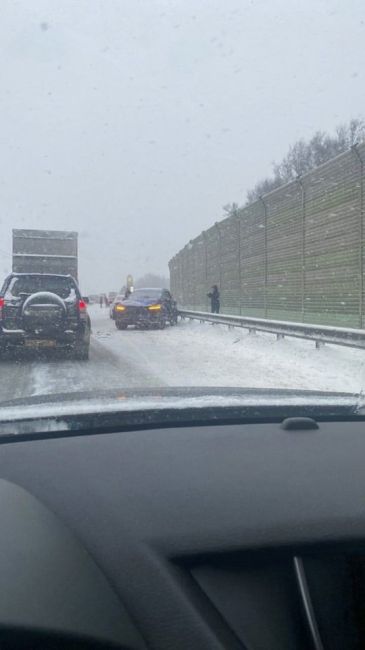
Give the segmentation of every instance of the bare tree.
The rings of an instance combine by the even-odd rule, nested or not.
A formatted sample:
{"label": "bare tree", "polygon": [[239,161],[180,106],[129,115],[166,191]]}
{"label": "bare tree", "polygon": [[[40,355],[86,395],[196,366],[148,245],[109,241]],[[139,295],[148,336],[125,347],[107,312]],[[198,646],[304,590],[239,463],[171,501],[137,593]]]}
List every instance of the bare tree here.
{"label": "bare tree", "polygon": [[135,283],[135,288],[150,288],[154,287],[159,288],[164,288],[168,289],[170,284],[169,279],[160,275],[151,273],[148,273],[143,276],[137,279]]}
{"label": "bare tree", "polygon": [[239,209],[239,207],[238,203],[234,202],[230,203],[229,203],[223,206],[223,210],[226,214],[226,216],[232,216],[236,215]]}
{"label": "bare tree", "polygon": [[276,175],[272,178],[263,179],[256,184],[253,189],[247,192],[247,202],[250,203],[256,200],[261,196],[273,190],[282,185],[282,181],[280,177]]}
{"label": "bare tree", "polygon": [[302,139],[291,146],[287,154],[280,163],[273,163],[273,176],[258,182],[252,189],[247,192],[247,204],[255,201],[262,195],[308,172],[315,167],[327,161],[365,139],[365,123],[363,119],[355,118],[347,124],[341,124],[337,126],[334,137],[318,130],[308,142]]}
{"label": "bare tree", "polygon": [[337,139],[341,143],[342,149],[345,150],[359,143],[365,139],[365,124],[364,120],[360,119],[352,119],[348,125],[344,124],[338,126],[336,130]]}

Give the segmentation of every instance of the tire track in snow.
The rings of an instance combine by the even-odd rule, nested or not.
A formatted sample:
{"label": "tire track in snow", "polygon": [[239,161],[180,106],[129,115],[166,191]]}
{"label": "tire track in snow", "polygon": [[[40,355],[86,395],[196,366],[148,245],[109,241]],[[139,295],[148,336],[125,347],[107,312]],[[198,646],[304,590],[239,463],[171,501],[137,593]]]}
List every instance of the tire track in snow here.
{"label": "tire track in snow", "polygon": [[93,336],[90,349],[90,361],[60,360],[50,360],[36,364],[33,370],[30,395],[39,395],[43,394],[93,390],[104,390],[108,388],[159,387],[165,384],[153,374],[134,365],[120,354],[116,355]]}

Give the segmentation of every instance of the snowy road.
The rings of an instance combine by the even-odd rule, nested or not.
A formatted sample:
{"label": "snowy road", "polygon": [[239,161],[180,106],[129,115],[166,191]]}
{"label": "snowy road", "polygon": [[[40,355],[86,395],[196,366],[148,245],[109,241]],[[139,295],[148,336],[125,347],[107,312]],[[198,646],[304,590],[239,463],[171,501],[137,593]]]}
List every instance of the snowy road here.
{"label": "snowy road", "polygon": [[241,329],[229,330],[223,326],[190,322],[182,322],[176,327],[150,331],[137,330],[117,331],[106,310],[91,306],[90,311],[93,329],[92,343],[89,363],[53,358],[24,358],[17,361],[2,361],[1,366],[0,401],[8,400],[13,398],[51,393],[113,388],[179,386],[223,386],[292,388],[360,392],[365,386],[365,351],[328,345],[317,351],[312,342],[290,339],[276,340],[274,336],[262,334],[252,335]]}

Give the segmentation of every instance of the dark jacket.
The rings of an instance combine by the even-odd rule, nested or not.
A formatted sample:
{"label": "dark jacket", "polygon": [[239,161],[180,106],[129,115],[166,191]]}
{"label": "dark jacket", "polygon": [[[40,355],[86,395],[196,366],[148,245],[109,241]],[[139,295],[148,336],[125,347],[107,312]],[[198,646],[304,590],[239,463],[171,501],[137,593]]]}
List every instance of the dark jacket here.
{"label": "dark jacket", "polygon": [[211,301],[211,309],[212,313],[219,313],[220,305],[220,294],[217,285],[213,285],[212,290],[212,291],[207,294]]}

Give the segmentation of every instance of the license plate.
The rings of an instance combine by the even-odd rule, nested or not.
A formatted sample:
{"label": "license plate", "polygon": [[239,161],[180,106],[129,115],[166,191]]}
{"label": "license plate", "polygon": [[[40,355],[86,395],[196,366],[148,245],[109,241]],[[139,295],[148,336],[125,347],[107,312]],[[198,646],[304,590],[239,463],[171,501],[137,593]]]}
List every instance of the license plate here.
{"label": "license plate", "polygon": [[56,346],[56,341],[52,340],[33,340],[29,339],[25,341],[25,345],[26,347],[35,348],[51,348]]}

